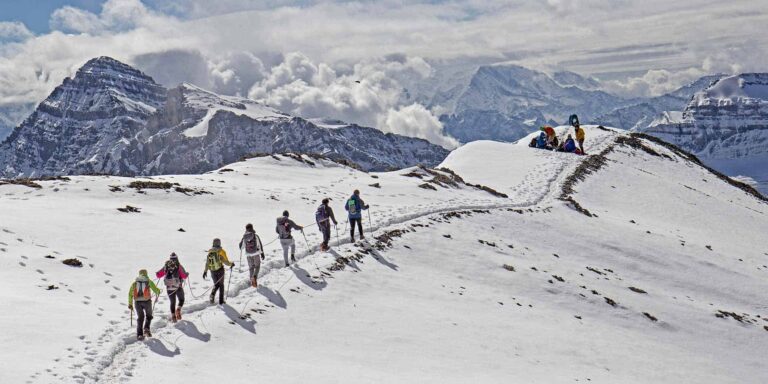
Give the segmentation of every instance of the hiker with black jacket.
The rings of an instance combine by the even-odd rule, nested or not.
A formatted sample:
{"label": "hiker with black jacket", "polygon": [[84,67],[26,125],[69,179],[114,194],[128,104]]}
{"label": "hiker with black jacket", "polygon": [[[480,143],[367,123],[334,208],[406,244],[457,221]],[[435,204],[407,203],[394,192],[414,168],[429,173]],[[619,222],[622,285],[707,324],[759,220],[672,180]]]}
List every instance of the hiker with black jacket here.
{"label": "hiker with black jacket", "polygon": [[261,262],[265,257],[263,249],[263,245],[259,237],[255,232],[252,224],[248,223],[245,228],[245,232],[239,244],[242,253],[244,251],[249,267],[249,273],[251,285],[254,288],[258,287],[257,280],[260,269]]}

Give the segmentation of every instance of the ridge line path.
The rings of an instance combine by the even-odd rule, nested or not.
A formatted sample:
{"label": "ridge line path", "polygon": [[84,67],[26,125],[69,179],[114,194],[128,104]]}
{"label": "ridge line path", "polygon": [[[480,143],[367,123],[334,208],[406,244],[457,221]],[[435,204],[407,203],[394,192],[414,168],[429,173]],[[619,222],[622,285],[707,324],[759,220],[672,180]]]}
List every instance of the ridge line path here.
{"label": "ridge line path", "polygon": [[[113,322],[99,334],[97,346],[88,345],[75,356],[84,356],[81,361],[75,362],[56,359],[52,367],[32,376],[28,383],[53,381],[85,383],[129,381],[140,364],[140,359],[146,358],[147,349],[164,356],[173,356],[181,354],[175,344],[184,336],[209,340],[212,334],[200,332],[201,328],[207,331],[205,316],[224,310],[231,321],[255,333],[255,321],[243,316],[252,302],[266,302],[266,308],[288,307],[280,291],[296,277],[306,284],[327,284],[326,277],[333,278],[325,270],[337,261],[335,256],[347,252],[354,246],[342,231],[344,221],[339,220],[339,236],[344,239],[337,245],[336,232],[332,231],[331,246],[336,245],[333,253],[320,253],[315,245],[308,249],[300,233],[295,236],[297,251],[297,262],[288,268],[284,267],[279,242],[271,244],[273,256],[262,262],[258,289],[252,290],[247,275],[247,265],[235,268],[226,306],[209,305],[207,292],[199,298],[192,298],[203,290],[199,285],[191,290],[187,283],[183,320],[175,325],[166,320],[168,300],[164,287],[160,284],[162,298],[156,307],[152,324],[154,340],[139,343],[135,339],[135,326],[128,326],[128,318],[121,322]],[[554,201],[560,193],[561,183],[588,157],[540,150],[521,145],[528,140],[524,139],[517,143],[498,143],[507,150],[514,150],[538,159],[537,163],[530,164],[520,182],[509,186],[487,185],[508,195],[509,199],[501,203],[456,205],[447,207],[433,204],[422,211],[385,216],[382,212],[373,212],[373,227],[364,216],[364,229],[369,240],[384,232],[414,221],[449,212],[480,209],[528,209],[548,204]],[[593,129],[587,132],[590,136],[588,150],[594,155],[613,143],[618,132],[603,132]],[[453,169],[460,176],[471,183],[478,183],[468,175]],[[231,261],[238,262],[241,254],[233,252],[229,256]],[[309,243],[320,243],[311,234]],[[273,239],[269,237],[261,239],[265,245]],[[212,283],[208,279],[203,286],[207,287]],[[342,211],[336,213],[340,216],[347,214]],[[207,174],[198,177],[201,181]]]}

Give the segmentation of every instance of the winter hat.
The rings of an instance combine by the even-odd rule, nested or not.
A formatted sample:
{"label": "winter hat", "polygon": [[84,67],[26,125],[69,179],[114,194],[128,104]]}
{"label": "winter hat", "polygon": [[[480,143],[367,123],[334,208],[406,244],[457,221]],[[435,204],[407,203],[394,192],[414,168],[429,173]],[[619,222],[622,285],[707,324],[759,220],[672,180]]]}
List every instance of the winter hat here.
{"label": "winter hat", "polygon": [[282,215],[285,217],[289,217],[289,213],[286,209],[285,211],[283,211]]}
{"label": "winter hat", "polygon": [[216,237],[213,241],[213,247],[221,247],[221,240],[217,238]]}
{"label": "winter hat", "polygon": [[359,195],[360,193],[360,191],[356,189],[356,190],[353,191],[354,196],[355,195]]}
{"label": "winter hat", "polygon": [[253,225],[249,223],[250,224],[247,224],[245,228],[247,232],[248,231],[254,231],[253,226]]}
{"label": "winter hat", "polygon": [[178,257],[176,253],[174,252],[172,252],[170,256],[170,259],[175,260],[173,259],[178,259]]}
{"label": "winter hat", "polygon": [[142,269],[138,271],[140,276],[146,276],[144,277],[148,276],[148,273],[146,269]]}
{"label": "winter hat", "polygon": [[322,201],[322,205],[323,204],[327,205],[329,203],[329,199],[328,198],[324,198]]}

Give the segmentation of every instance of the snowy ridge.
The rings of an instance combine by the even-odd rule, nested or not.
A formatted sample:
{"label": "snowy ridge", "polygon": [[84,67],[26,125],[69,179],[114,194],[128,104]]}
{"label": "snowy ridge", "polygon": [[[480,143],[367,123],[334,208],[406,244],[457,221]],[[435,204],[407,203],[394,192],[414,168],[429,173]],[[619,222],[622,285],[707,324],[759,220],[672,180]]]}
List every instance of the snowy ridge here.
{"label": "snowy ridge", "polygon": [[[731,186],[667,148],[645,140],[633,141],[626,133],[589,127],[586,151],[605,155],[586,157],[527,148],[525,139],[515,144],[479,142],[458,149],[442,163],[471,183],[481,183],[511,196],[504,200],[474,188],[420,188],[426,180],[407,176],[413,169],[368,175],[327,161],[283,156],[254,158],[202,175],[153,177],[212,194],[189,195],[171,190],[133,192],[125,186],[133,179],[97,177],[41,182],[42,189],[1,185],[0,209],[12,216],[58,207],[48,220],[21,219],[0,229],[2,252],[23,257],[7,258],[2,280],[26,290],[39,290],[52,283],[60,289],[7,299],[29,322],[10,343],[40,352],[8,373],[12,379],[40,382],[140,382],[213,359],[231,380],[252,378],[253,370],[241,368],[251,360],[272,368],[258,372],[261,379],[297,382],[307,379],[295,374],[297,368],[311,369],[317,382],[399,381],[465,382],[472,378],[486,382],[508,381],[512,366],[515,378],[529,382],[625,382],[738,381],[766,377],[757,360],[765,350],[758,297],[766,290],[765,241],[756,235],[768,229],[766,205]],[[307,226],[308,248],[298,232],[299,261],[294,268],[284,268],[273,236],[274,216],[287,207],[297,222],[308,225],[320,197],[331,196],[337,217],[343,222],[341,204],[352,188],[361,188],[374,224],[368,241],[397,229],[408,232],[390,246],[378,249],[333,239],[334,253],[316,253],[317,230]],[[157,269],[172,249],[192,275],[183,323],[167,324],[167,298],[161,297],[153,324],[155,340],[136,344],[126,318],[124,290],[137,268]],[[241,265],[235,246],[245,222],[253,222],[267,247],[268,257],[262,267],[259,290],[247,288],[247,272],[235,270],[227,306],[208,307],[203,291],[211,284],[198,279],[209,238],[220,237],[232,260]],[[566,181],[583,163],[605,156],[605,164],[575,185],[574,199],[597,216],[588,218],[558,199]],[[47,329],[33,313],[43,307],[71,326],[56,330],[57,337],[35,338],[24,334]],[[355,359],[374,344],[378,355],[398,370],[383,369],[379,359]],[[70,269],[58,261],[75,255],[87,264],[81,269]],[[205,370],[188,379],[194,383],[211,381],[217,373]],[[343,271],[327,270],[342,256],[351,258]],[[133,214],[114,211],[127,203],[142,210]],[[347,361],[347,369],[340,373],[330,361]],[[718,318],[719,310],[742,316]],[[224,354],[225,350],[248,350],[254,353]],[[501,367],[492,356],[509,356]],[[711,364],[711,351],[717,351],[719,364]],[[57,229],[66,223],[72,229],[65,234]],[[730,222],[726,230],[712,222]]]}

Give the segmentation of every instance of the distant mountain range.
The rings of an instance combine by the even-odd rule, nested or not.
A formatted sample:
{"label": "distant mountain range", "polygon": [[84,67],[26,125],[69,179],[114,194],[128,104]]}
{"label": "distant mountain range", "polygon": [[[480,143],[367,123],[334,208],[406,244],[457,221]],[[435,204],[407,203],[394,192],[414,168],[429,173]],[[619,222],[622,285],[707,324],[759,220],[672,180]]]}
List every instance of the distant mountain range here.
{"label": "distant mountain range", "polygon": [[735,76],[724,77],[694,95],[682,110],[673,110],[664,112],[647,126],[638,129],[679,146],[695,154],[706,163],[726,174],[750,177],[763,193],[768,193],[768,73],[747,73]]}
{"label": "distant mountain range", "polygon": [[0,145],[0,177],[34,177],[73,174],[147,175],[175,173],[200,173],[214,169],[253,153],[297,152],[321,154],[333,159],[352,162],[367,170],[389,170],[420,164],[431,166],[440,163],[448,151],[425,140],[384,133],[376,129],[350,125],[325,127],[301,118],[291,116],[251,100],[217,95],[189,84],[168,90],[138,70],[108,57],[100,57],[87,62],[73,78],[67,78]]}

